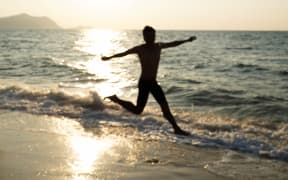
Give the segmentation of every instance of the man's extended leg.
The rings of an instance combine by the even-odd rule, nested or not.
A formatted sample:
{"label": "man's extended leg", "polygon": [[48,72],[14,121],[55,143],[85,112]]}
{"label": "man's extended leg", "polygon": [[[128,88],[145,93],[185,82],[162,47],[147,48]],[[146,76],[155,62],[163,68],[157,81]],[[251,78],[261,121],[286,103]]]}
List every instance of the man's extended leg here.
{"label": "man's extended leg", "polygon": [[161,107],[162,113],[163,111],[163,116],[168,120],[173,127],[175,134],[188,135],[190,135],[190,133],[183,131],[177,124],[174,117],[173,116],[171,112],[167,101],[163,91],[161,87],[155,81],[155,84],[151,88],[151,92],[156,100],[159,104]]}
{"label": "man's extended leg", "polygon": [[139,90],[137,100],[137,104],[136,106],[132,103],[128,101],[122,100],[120,99],[115,95],[108,97],[107,98],[116,103],[120,105],[129,111],[135,114],[139,114],[142,113],[145,106],[146,105],[149,93],[149,90],[139,82],[139,87],[138,85]]}

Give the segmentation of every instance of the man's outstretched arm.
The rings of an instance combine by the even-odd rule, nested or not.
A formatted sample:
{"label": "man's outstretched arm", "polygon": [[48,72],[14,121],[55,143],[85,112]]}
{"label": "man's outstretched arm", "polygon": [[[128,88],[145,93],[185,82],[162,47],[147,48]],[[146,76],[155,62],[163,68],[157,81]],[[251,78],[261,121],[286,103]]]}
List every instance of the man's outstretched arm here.
{"label": "man's outstretched arm", "polygon": [[187,42],[191,42],[197,39],[195,36],[193,36],[185,40],[175,41],[167,43],[163,43],[159,44],[161,45],[161,48],[166,48],[175,47]]}
{"label": "man's outstretched arm", "polygon": [[113,56],[103,56],[100,58],[104,61],[111,60],[109,59],[120,57],[127,56],[125,55],[136,53],[136,48],[131,48],[133,49],[130,49],[126,51],[112,55]]}

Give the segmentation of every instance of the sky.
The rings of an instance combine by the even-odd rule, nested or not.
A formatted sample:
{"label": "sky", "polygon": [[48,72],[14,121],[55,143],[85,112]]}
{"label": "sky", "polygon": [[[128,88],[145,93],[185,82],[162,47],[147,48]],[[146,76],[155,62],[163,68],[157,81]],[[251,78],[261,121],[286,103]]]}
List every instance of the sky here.
{"label": "sky", "polygon": [[63,28],[71,28],[79,26],[90,26],[98,28],[123,29],[140,29],[145,25],[151,25],[158,29],[178,29],[201,30],[288,30],[288,0],[0,0],[0,17],[8,16],[23,13],[27,13],[33,16],[48,16]]}

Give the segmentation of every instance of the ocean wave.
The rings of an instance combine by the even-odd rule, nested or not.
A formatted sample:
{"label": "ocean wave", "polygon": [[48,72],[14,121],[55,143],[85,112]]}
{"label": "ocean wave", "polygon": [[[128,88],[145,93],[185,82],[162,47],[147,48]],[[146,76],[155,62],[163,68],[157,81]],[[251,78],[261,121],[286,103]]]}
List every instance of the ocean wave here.
{"label": "ocean wave", "polygon": [[189,92],[184,90],[180,92],[174,92],[174,99],[183,98],[183,101],[201,109],[201,108],[218,114],[225,115],[239,119],[247,119],[252,118],[260,120],[275,121],[288,122],[288,100],[282,97],[269,96],[265,96],[261,95],[252,96],[248,94],[244,91],[238,90],[223,89],[219,89],[201,90]]}
{"label": "ocean wave", "polygon": [[233,66],[233,67],[241,69],[250,70],[252,71],[252,69],[254,73],[255,69],[257,71],[265,71],[269,70],[269,69],[262,67],[258,66],[260,65],[249,64],[239,63]]}
{"label": "ocean wave", "polygon": [[240,119],[247,119],[251,118],[260,120],[271,121],[288,122],[288,104],[282,103],[259,103],[259,104],[251,106],[251,105],[242,106],[226,108],[223,110],[229,114],[230,113],[231,113],[236,117]]}
{"label": "ocean wave", "polygon": [[215,89],[216,92],[229,94],[240,95],[245,94],[245,91],[241,90],[236,90],[226,89],[219,88]]}
{"label": "ocean wave", "polygon": [[219,89],[217,90],[213,90],[207,91],[209,90],[203,90],[192,93],[186,94],[186,98],[195,105],[200,106],[211,106],[209,107],[218,106],[229,106],[234,105],[247,104],[247,102],[244,98],[235,96],[233,96],[237,94],[240,95],[244,93],[245,92],[239,91],[235,91],[229,90]]}
{"label": "ocean wave", "polygon": [[16,68],[12,67],[2,67],[1,69],[0,67],[0,71],[14,70]]}
{"label": "ocean wave", "polygon": [[0,107],[1,109],[16,110],[20,110],[25,111],[30,113],[51,115],[60,116],[62,115],[70,117],[80,117],[81,113],[84,109],[88,108],[96,110],[101,110],[105,108],[100,98],[96,92],[91,92],[86,96],[75,95],[69,94],[59,91],[41,91],[26,89],[22,87],[14,86],[10,86],[8,87],[2,87],[0,90],[0,96],[2,100]]}
{"label": "ocean wave", "polygon": [[252,119],[249,121],[238,121],[234,119],[228,118],[224,118],[220,116],[210,115],[212,116],[201,115],[193,119],[194,120],[193,124],[194,139],[191,140],[192,142],[198,139],[199,143],[193,142],[200,146],[208,146],[231,149],[234,150],[247,153],[255,154],[261,157],[265,157],[288,161],[288,149],[283,143],[287,142],[288,138],[287,134],[284,134],[288,127],[288,124],[284,122],[285,123],[266,122],[268,121],[262,122],[256,121]]}
{"label": "ocean wave", "polygon": [[252,50],[255,48],[251,47],[227,47],[224,49],[229,50]]}
{"label": "ocean wave", "polygon": [[200,64],[196,64],[192,67],[194,67],[194,69],[202,69],[206,68],[207,65],[206,65],[202,63],[201,64],[199,63]]}
{"label": "ocean wave", "polygon": [[268,103],[275,102],[285,102],[286,100],[287,99],[271,96],[256,96],[253,98],[255,101],[259,101],[259,103],[268,102]]}
{"label": "ocean wave", "polygon": [[148,141],[155,140],[168,141],[174,143],[202,147],[228,149],[244,153],[248,153],[254,155],[265,158],[270,158],[284,161],[288,161],[288,150],[285,144],[288,140],[287,132],[288,126],[286,123],[274,123],[268,122],[259,124],[251,122],[236,121],[233,119],[212,115],[202,114],[178,114],[177,119],[179,125],[192,133],[191,136],[186,137],[174,135],[168,122],[163,121],[160,116],[151,111],[140,116],[124,113],[121,111],[114,111],[110,109],[100,112],[88,113],[87,118],[82,118],[81,123],[84,127],[90,129],[95,127],[99,128],[99,126],[104,128],[108,134],[115,134],[129,138],[136,138],[137,140]]}
{"label": "ocean wave", "polygon": [[266,62],[264,63],[269,63],[273,62],[276,63],[274,62],[280,63],[284,63],[288,61],[288,58],[282,57],[283,58],[279,57],[271,57],[267,58],[261,58],[257,59],[257,61],[261,61],[262,64],[264,60]]}
{"label": "ocean wave", "polygon": [[183,91],[184,89],[180,87],[176,86],[172,86],[170,87],[166,90],[165,94],[171,94]]}
{"label": "ocean wave", "polygon": [[214,147],[233,150],[241,152],[250,153],[261,157],[270,158],[288,161],[288,150],[286,146],[288,139],[287,133],[288,127],[288,123],[279,122],[239,121],[229,118],[225,118],[211,114],[182,112],[177,114],[176,119],[180,126],[193,133],[190,137],[175,136],[169,123],[163,119],[155,109],[150,107],[141,116],[135,115],[120,109],[116,106],[112,106],[111,104],[103,103],[101,99],[96,92],[90,92],[84,96],[74,95],[69,94],[59,91],[45,91],[30,89],[18,86],[0,87],[0,97],[3,101],[0,105],[0,109],[23,111],[27,113],[54,116],[62,116],[73,119],[80,122],[83,127],[89,129],[98,128],[102,129],[104,133],[121,135],[145,141],[158,140],[195,146],[206,147]]}
{"label": "ocean wave", "polygon": [[177,82],[187,84],[185,83],[192,84],[202,84],[203,82],[197,80],[186,78],[173,78],[173,80],[175,80]]}
{"label": "ocean wave", "polygon": [[286,76],[284,77],[288,76],[288,71],[278,71],[277,74],[279,74],[281,76]]}
{"label": "ocean wave", "polygon": [[98,83],[103,82],[108,80],[103,78],[102,79],[100,78],[98,79],[94,77],[85,77],[90,74],[86,74],[84,77],[78,78],[74,80],[66,81],[64,82],[67,83],[76,83],[74,82],[81,83]]}
{"label": "ocean wave", "polygon": [[60,81],[63,82],[74,79],[82,80],[88,82],[97,81],[99,80],[97,79],[94,81],[95,75],[88,72],[84,70],[73,67],[66,63],[56,62],[61,60],[55,60],[55,57],[43,56],[37,57],[32,57],[28,60],[26,59],[22,59],[10,61],[5,61],[4,68],[0,69],[3,71],[0,74],[5,77],[26,77],[27,79],[40,78],[47,80],[56,80],[56,83]]}
{"label": "ocean wave", "polygon": [[202,82],[190,79],[186,79],[185,81],[190,84],[202,84]]}

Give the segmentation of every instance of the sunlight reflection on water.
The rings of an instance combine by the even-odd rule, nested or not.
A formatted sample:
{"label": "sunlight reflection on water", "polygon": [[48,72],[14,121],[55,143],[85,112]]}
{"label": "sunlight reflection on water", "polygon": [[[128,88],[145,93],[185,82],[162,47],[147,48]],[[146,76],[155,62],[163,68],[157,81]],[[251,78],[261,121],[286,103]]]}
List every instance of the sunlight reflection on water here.
{"label": "sunlight reflection on water", "polygon": [[117,50],[122,48],[121,45],[118,40],[121,39],[122,34],[118,31],[109,30],[93,29],[83,30],[81,38],[77,41],[75,42],[76,46],[76,50],[77,49],[81,51],[86,52],[92,55],[98,55],[98,56],[102,54],[111,53],[111,50]]}
{"label": "sunlight reflection on water", "polygon": [[[114,94],[121,94],[121,89],[124,84],[119,82],[126,82],[124,81],[119,81],[123,78],[120,74],[122,70],[120,72],[118,65],[110,61],[107,62],[101,61],[101,56],[106,56],[123,51],[125,48],[121,42],[121,40],[125,39],[125,33],[118,31],[109,30],[93,29],[89,29],[87,30],[83,30],[82,35],[79,40],[75,41],[75,48],[81,51],[89,54],[93,56],[90,60],[82,60],[74,62],[72,65],[75,68],[80,69],[90,74],[95,76],[97,82],[92,82],[87,83],[85,88],[89,88],[98,91],[99,95],[103,97],[108,96]],[[83,83],[79,82],[81,85],[83,88]]]}

